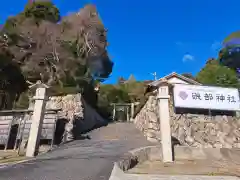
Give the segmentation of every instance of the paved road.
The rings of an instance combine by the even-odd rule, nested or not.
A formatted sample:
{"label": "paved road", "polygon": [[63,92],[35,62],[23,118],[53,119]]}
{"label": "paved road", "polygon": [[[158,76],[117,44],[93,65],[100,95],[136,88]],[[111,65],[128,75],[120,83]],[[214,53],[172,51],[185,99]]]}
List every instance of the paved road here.
{"label": "paved road", "polygon": [[0,180],[108,180],[113,166],[113,162],[117,160],[126,152],[135,148],[145,146],[150,144],[134,126],[133,124],[121,123],[112,124],[93,131],[89,133],[91,139],[79,140],[66,144],[51,152],[40,157],[35,161],[16,165],[9,168],[0,170]]}

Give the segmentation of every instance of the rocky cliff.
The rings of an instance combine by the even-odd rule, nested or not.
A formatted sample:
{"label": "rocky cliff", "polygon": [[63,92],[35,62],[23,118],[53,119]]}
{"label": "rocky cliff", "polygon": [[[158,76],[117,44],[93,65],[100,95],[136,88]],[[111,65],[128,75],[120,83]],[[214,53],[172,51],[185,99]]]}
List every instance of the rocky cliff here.
{"label": "rocky cliff", "polygon": [[[240,118],[228,116],[211,116],[191,114],[175,114],[172,108],[173,108],[170,100],[170,109],[171,123],[172,137],[178,141],[182,145],[186,145],[196,147],[217,147],[234,148],[232,147],[240,148]],[[136,117],[134,121],[137,128],[144,132],[144,134],[149,140],[154,141],[160,141],[160,132],[157,106],[157,102],[155,97],[151,95],[145,105]]]}

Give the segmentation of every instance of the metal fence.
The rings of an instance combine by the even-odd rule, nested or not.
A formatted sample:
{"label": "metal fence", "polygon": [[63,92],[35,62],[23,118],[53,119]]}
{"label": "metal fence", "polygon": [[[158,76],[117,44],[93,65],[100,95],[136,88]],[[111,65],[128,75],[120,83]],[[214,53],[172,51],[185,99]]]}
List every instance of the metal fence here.
{"label": "metal fence", "polygon": [[[4,150],[9,149],[14,149],[14,150],[18,149],[22,141],[28,139],[31,125],[33,119],[32,118],[33,111],[31,110],[7,110],[3,111],[0,111],[0,145],[4,146]],[[45,111],[45,113],[42,128],[41,136],[40,139],[52,140],[51,141],[51,147],[53,144],[54,140],[54,136],[56,128],[56,122],[58,118],[58,111],[60,111],[60,109],[49,109]]]}

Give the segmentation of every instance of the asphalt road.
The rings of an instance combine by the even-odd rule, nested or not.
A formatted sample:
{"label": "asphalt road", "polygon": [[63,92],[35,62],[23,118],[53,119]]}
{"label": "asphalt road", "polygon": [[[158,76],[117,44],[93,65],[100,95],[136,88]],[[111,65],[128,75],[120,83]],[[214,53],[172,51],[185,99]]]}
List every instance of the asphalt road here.
{"label": "asphalt road", "polygon": [[0,169],[0,180],[108,180],[113,167],[113,163],[119,159],[123,154],[132,149],[148,145],[150,145],[140,132],[135,128],[133,124],[123,123],[118,123],[116,124],[111,124],[105,127],[100,128],[88,133],[91,139],[79,140],[63,145],[49,153],[38,157],[36,161],[19,164],[5,169]]}

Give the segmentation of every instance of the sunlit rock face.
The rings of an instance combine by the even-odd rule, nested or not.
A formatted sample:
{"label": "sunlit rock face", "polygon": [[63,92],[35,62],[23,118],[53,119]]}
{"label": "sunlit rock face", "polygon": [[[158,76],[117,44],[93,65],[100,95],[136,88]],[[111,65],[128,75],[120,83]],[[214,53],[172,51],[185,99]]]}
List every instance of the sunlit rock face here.
{"label": "sunlit rock face", "polygon": [[68,141],[74,139],[74,135],[75,136],[73,132],[74,126],[76,120],[82,120],[84,119],[82,103],[81,98],[81,94],[74,94],[76,95],[57,96],[50,97],[49,100],[46,105],[46,109],[61,109],[61,110],[58,115],[58,119],[64,120],[68,122],[67,123],[65,127],[65,132],[64,137],[66,141]]}
{"label": "sunlit rock face", "polygon": [[81,98],[81,94],[75,94],[75,95],[57,96],[50,97],[49,100],[46,105],[46,109],[62,109],[59,114],[59,118],[67,119],[68,121],[72,121],[75,119],[82,120],[84,116],[83,114],[83,110]]}

